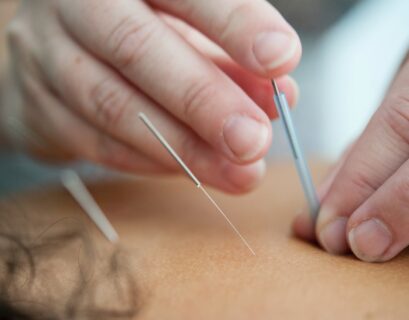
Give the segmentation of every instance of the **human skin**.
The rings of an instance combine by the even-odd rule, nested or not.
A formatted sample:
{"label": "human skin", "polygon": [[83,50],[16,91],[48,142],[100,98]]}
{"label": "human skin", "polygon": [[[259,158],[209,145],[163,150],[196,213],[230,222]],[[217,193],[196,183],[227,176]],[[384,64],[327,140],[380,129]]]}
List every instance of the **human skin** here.
{"label": "human skin", "polygon": [[363,133],[346,153],[320,190],[322,205],[315,229],[306,213],[299,216],[294,223],[294,230],[301,237],[307,239],[318,239],[322,246],[329,252],[336,254],[342,254],[352,250],[357,257],[367,262],[380,262],[387,261],[393,258],[409,245],[409,240],[409,161],[409,63],[406,58],[379,108],[375,113]]}
{"label": "human skin", "polygon": [[[303,205],[304,198],[295,169],[291,163],[268,168],[267,177],[256,191],[246,196],[234,197],[208,189],[209,191],[254,249],[256,256],[252,255],[199,190],[187,178],[147,180],[119,180],[89,184],[89,189],[118,232],[120,238],[119,245],[126,254],[130,271],[138,288],[138,311],[135,319],[302,319],[406,319],[408,311],[409,277],[407,270],[409,255],[405,254],[387,264],[380,265],[363,263],[352,256],[330,256],[314,244],[307,243],[292,236],[290,228],[294,213]],[[38,232],[45,238],[64,230],[71,224],[87,223],[90,237],[96,240],[94,246],[99,248],[98,263],[102,265],[109,258],[112,247],[86,217],[78,205],[63,188],[53,188],[36,193],[14,196],[14,201],[37,222]],[[49,276],[39,271],[37,278],[48,280],[46,289],[60,288],[55,298],[61,308],[67,295],[63,289],[72,286],[74,277],[65,276],[76,273],[78,266],[77,259],[79,243],[70,244],[70,250],[50,252],[49,256],[59,258],[57,266],[37,259],[38,264],[48,266]],[[318,181],[326,174],[326,166],[313,165],[314,179]],[[121,299],[105,289],[112,307]],[[63,270],[65,252],[70,270]],[[96,296],[104,301],[104,292],[95,292]],[[38,305],[49,305],[38,299]],[[94,304],[101,306],[101,302],[97,299]]]}
{"label": "human skin", "polygon": [[1,124],[9,145],[14,148],[22,148],[38,157],[50,160],[85,159],[118,169],[141,173],[172,173],[178,170],[177,166],[139,121],[138,113],[142,111],[146,113],[202,181],[228,192],[242,192],[251,190],[263,176],[265,166],[262,159],[271,143],[272,133],[269,119],[276,116],[269,79],[277,77],[282,90],[288,95],[291,104],[295,104],[297,93],[296,84],[287,75],[297,64],[301,55],[301,45],[297,34],[278,12],[264,0],[232,0],[132,1],[91,0],[87,1],[44,0],[34,1],[21,1],[20,8],[8,27],[8,44],[11,52],[10,71],[5,79],[1,107]]}

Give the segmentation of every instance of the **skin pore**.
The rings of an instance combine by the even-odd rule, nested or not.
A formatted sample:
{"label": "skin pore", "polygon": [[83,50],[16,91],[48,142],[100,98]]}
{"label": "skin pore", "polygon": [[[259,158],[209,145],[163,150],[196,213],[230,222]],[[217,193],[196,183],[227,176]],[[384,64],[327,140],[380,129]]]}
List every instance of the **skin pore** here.
{"label": "skin pore", "polygon": [[[359,261],[351,256],[330,256],[313,244],[305,243],[293,237],[290,228],[294,213],[303,206],[303,196],[294,168],[288,165],[274,165],[269,168],[266,180],[256,192],[243,197],[233,197],[211,190],[212,195],[231,218],[255,250],[256,256],[252,256],[204,197],[187,179],[133,180],[116,180],[91,184],[90,190],[120,235],[120,251],[125,252],[122,273],[135,280],[137,311],[130,319],[262,319],[274,317],[294,319],[304,318],[311,319],[323,318],[342,319],[351,318],[378,319],[389,317],[398,319],[406,317],[409,275],[406,271],[409,257],[403,254],[387,264],[370,264]],[[69,225],[84,226],[84,213],[63,189],[56,188],[38,193],[18,196],[14,198],[39,225],[51,226],[52,221],[73,221],[58,223],[42,235],[48,239],[57,234],[63,234],[72,229]],[[66,306],[72,291],[60,279],[64,279],[70,269],[78,285],[78,264],[68,264],[78,261],[78,250],[70,250],[67,243],[67,248],[59,251],[59,264],[46,263],[52,254],[41,257],[36,263],[48,265],[48,274],[37,272],[39,279],[48,278],[47,288],[60,287],[59,299],[55,305]],[[96,280],[117,248],[112,248],[90,222],[86,222],[88,233],[92,239],[93,249],[98,259],[89,266],[96,265]],[[104,277],[108,284],[97,287],[92,294],[96,306],[105,306],[109,300],[111,310],[123,306],[123,297],[108,287],[114,277]],[[316,180],[320,180],[327,171],[324,166],[314,166]],[[16,231],[22,233],[28,227],[20,222]]]}

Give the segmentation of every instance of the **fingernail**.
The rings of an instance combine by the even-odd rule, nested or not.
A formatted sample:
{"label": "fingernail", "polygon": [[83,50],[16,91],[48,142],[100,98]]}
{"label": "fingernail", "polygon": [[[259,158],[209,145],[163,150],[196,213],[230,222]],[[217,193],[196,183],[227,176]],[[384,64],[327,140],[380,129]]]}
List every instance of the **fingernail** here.
{"label": "fingernail", "polygon": [[382,256],[392,243],[392,235],[387,226],[380,220],[374,218],[363,222],[349,232],[348,236],[348,240],[352,250],[357,257],[363,261],[372,262],[379,261]]}
{"label": "fingernail", "polygon": [[297,41],[295,37],[291,37],[290,35],[283,32],[266,32],[259,34],[256,38],[253,49],[256,58],[261,65],[267,69],[270,70],[274,69],[282,65],[292,59],[296,52],[297,48]]}
{"label": "fingernail", "polygon": [[347,217],[338,217],[333,220],[326,225],[319,234],[319,238],[320,242],[326,251],[333,254],[341,254],[346,252],[348,248],[346,238],[346,233]]}
{"label": "fingernail", "polygon": [[224,125],[223,132],[224,140],[229,148],[235,156],[244,161],[252,160],[266,148],[269,136],[269,131],[267,126],[251,118],[239,115],[234,115],[229,118]]}

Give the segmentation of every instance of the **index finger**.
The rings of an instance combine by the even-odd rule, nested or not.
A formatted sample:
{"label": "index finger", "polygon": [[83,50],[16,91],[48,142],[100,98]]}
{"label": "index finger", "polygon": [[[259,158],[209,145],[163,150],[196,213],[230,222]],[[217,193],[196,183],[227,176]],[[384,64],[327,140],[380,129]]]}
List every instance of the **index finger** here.
{"label": "index finger", "polygon": [[287,73],[294,69],[300,60],[301,52],[301,44],[299,38],[294,30],[274,7],[264,0],[204,0],[182,0],[178,1],[160,0],[149,0],[147,1],[162,10],[177,16],[195,27],[223,48],[234,59],[241,65],[249,70],[265,77],[276,77]]}
{"label": "index finger", "polygon": [[112,66],[137,87],[182,122],[189,127],[206,142],[236,163],[250,163],[260,159],[266,152],[271,140],[271,125],[267,116],[244,92],[239,86],[235,83],[210,60],[200,54],[164,23],[143,1],[125,0],[114,2],[107,0],[94,0],[84,1],[74,0],[69,2],[61,1],[61,14],[65,24],[80,43],[97,56]]}

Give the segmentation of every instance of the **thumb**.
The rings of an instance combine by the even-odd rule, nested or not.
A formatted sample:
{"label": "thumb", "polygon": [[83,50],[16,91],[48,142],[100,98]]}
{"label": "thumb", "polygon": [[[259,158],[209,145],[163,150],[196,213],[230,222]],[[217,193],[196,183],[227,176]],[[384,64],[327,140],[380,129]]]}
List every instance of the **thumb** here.
{"label": "thumb", "polygon": [[377,189],[387,181],[409,157],[409,64],[406,63],[395,80],[384,101],[372,118],[367,127],[352,149],[323,200],[316,227],[316,234],[319,241],[326,250],[332,253],[345,253],[348,249],[346,230],[348,221],[350,216],[375,193]]}

